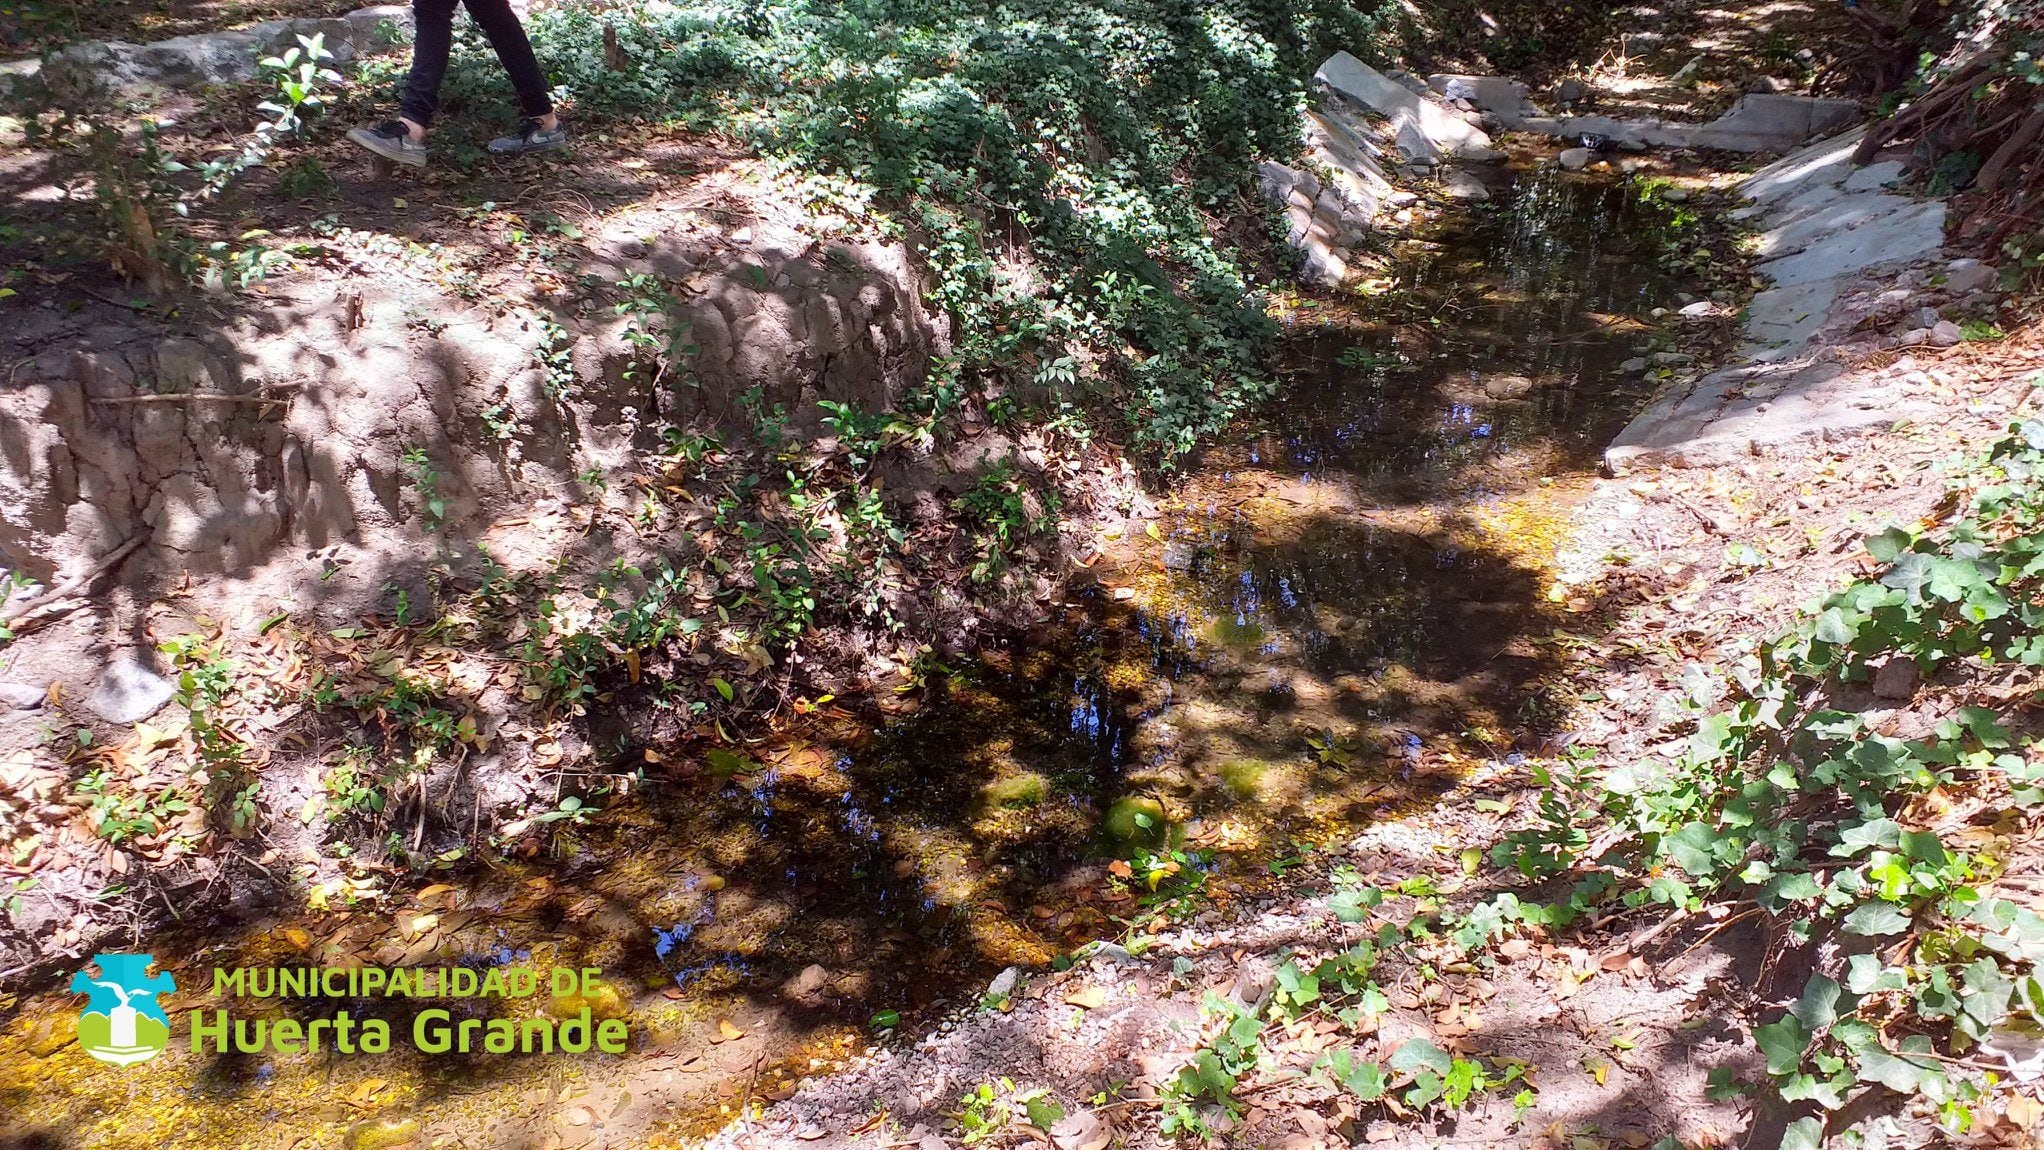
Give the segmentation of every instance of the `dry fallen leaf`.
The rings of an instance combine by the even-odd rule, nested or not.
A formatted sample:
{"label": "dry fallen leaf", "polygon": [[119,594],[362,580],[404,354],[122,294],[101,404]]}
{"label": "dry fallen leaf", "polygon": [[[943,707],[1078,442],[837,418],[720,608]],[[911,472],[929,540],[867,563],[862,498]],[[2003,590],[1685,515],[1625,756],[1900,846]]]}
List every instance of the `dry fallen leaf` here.
{"label": "dry fallen leaf", "polygon": [[736,1026],[728,1019],[720,1019],[717,1024],[718,1034],[710,1040],[718,1043],[735,1040],[745,1037],[745,1032]]}
{"label": "dry fallen leaf", "polygon": [[1067,1004],[1087,1009],[1095,1009],[1104,1004],[1107,998],[1106,988],[1098,986],[1087,986],[1068,993],[1062,1000]]}

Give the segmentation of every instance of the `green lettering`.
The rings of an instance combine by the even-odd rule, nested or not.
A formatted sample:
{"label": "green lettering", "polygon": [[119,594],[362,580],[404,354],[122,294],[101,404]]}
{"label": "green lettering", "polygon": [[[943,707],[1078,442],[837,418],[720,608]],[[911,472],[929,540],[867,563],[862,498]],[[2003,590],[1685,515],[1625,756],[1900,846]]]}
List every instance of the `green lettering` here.
{"label": "green lettering", "polygon": [[214,1011],[215,1021],[209,1025],[206,1021],[206,1010],[193,1010],[190,1031],[190,1048],[194,1053],[203,1052],[202,1043],[209,1039],[214,1043],[213,1052],[219,1054],[227,1053],[229,1018],[228,1012],[223,1009]]}
{"label": "green lettering", "polygon": [[452,1019],[448,1011],[436,1008],[423,1011],[416,1016],[414,1024],[414,1044],[422,1053],[435,1054],[447,1053],[453,1043],[448,1022]]}
{"label": "green lettering", "polygon": [[585,1006],[579,1012],[562,1023],[559,1032],[560,1047],[563,1052],[582,1053],[589,1049],[593,1027],[591,1009]]}

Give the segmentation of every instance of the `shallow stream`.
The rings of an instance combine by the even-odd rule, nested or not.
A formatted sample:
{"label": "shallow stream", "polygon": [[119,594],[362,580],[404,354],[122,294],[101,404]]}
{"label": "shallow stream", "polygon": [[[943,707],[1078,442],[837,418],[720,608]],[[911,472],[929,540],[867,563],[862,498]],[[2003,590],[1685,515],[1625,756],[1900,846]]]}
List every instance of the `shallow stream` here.
{"label": "shallow stream", "polygon": [[575,1146],[686,1143],[859,1049],[882,1013],[912,1030],[937,1005],[968,1000],[1004,965],[1032,965],[1160,918],[1223,911],[1298,852],[1388,814],[1425,807],[1475,758],[1508,755],[1541,736],[1557,601],[1546,563],[1595,456],[1643,398],[1616,369],[1646,338],[1642,318],[1674,295],[1654,264],[1669,221],[1631,186],[1545,168],[1520,170],[1492,204],[1445,219],[1387,253],[1386,270],[1353,299],[1288,304],[1285,398],[1173,486],[1152,534],[1104,541],[1102,558],[1074,582],[1056,616],[959,669],[930,666],[924,691],[879,729],[845,715],[820,717],[800,739],[555,833],[552,859],[494,865],[385,904],[272,921],[208,937],[143,939],[180,983],[171,1012],[232,1006],[240,1017],[380,1016],[408,1035],[412,1006],[401,1000],[214,1001],[207,992],[213,966],[601,966],[606,985],[592,995],[512,1003],[508,1016],[543,1010],[627,1019],[634,1037],[630,1055],[418,1055],[401,1039],[389,1055],[197,1055],[181,1049],[189,1019],[174,1023],[172,1049],[146,1064],[121,1069],[91,1060],[73,1040],[76,998],[58,993],[24,1005],[0,1034],[0,1144],[57,1147]]}

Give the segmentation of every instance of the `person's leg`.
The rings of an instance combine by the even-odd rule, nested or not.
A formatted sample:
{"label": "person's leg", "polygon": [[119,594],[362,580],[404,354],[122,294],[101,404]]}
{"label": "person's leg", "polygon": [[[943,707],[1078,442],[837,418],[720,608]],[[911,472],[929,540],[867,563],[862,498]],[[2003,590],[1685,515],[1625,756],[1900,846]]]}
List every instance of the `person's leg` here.
{"label": "person's leg", "polygon": [[451,52],[453,16],[460,0],[413,0],[414,26],[413,59],[400,102],[400,119],[404,121],[414,140],[422,139],[438,107],[440,90],[448,67]]}
{"label": "person's leg", "polygon": [[508,0],[463,0],[471,16],[481,28],[506,71],[516,92],[521,114],[538,122],[543,129],[551,131],[557,124],[544,73],[537,60],[529,39]]}
{"label": "person's leg", "polygon": [[439,104],[439,94],[448,66],[452,44],[452,18],[461,0],[413,0],[414,26],[413,60],[403,89],[398,118],[373,127],[355,127],[348,132],[348,139],[390,162],[422,168],[428,160],[424,138]]}

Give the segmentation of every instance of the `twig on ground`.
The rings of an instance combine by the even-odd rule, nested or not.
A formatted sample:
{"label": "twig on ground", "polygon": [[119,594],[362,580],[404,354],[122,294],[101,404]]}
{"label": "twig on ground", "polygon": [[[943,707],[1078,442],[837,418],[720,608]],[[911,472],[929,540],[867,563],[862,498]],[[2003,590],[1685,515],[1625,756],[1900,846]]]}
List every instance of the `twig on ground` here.
{"label": "twig on ground", "polygon": [[84,572],[60,584],[25,604],[13,614],[0,619],[0,626],[13,629],[42,611],[85,590],[102,575],[109,572],[146,541],[149,532],[143,531],[133,537]]}

